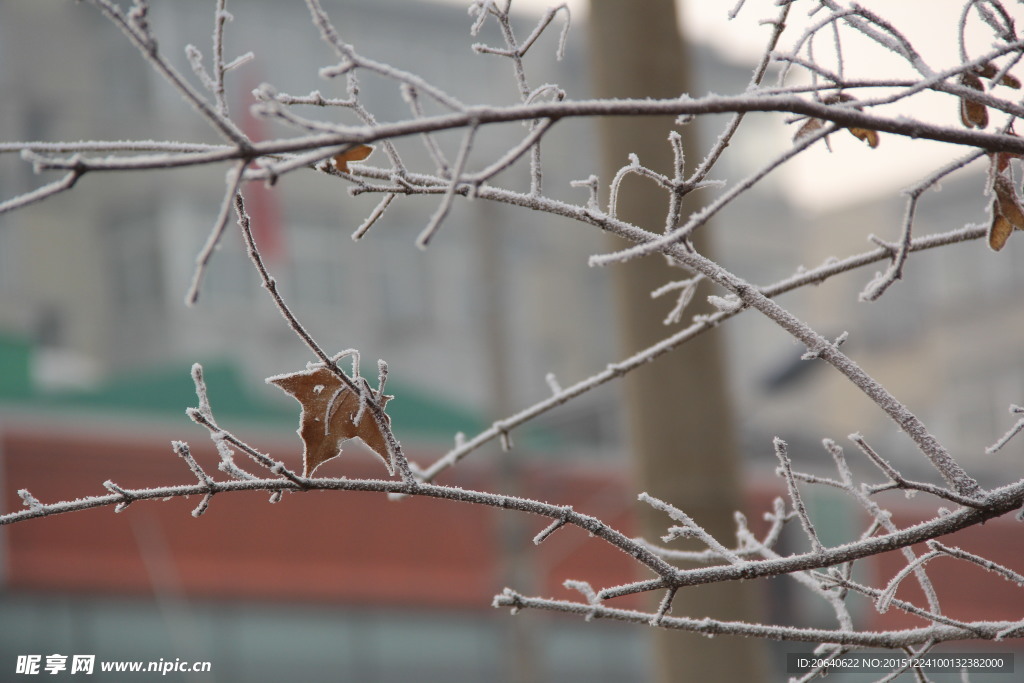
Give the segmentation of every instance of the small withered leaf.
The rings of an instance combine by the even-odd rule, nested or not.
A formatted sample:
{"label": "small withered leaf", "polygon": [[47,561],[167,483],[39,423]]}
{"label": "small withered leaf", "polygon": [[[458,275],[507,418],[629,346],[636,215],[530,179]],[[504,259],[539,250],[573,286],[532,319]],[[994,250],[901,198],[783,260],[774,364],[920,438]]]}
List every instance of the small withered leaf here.
{"label": "small withered leaf", "polygon": [[833,104],[856,101],[856,98],[846,93],[841,92],[837,92],[824,97],[821,101],[825,104]]}
{"label": "small withered leaf", "polygon": [[810,118],[800,127],[794,136],[793,140],[795,142],[809,135],[822,127],[824,121],[814,118]]}
{"label": "small withered leaf", "polygon": [[970,128],[974,127],[981,128],[987,127],[988,123],[988,119],[987,108],[982,104],[965,99],[961,99],[961,119],[964,126]]}
{"label": "small withered leaf", "polygon": [[[961,116],[961,120],[964,126],[969,128],[973,127],[984,128],[988,125],[988,118],[987,107],[984,105],[966,98],[961,98],[961,103],[960,110]],[[972,73],[962,73],[959,80],[961,84],[978,91],[984,91],[983,85],[979,77]]]}
{"label": "small withered leaf", "polygon": [[981,76],[990,79],[994,77],[998,72],[997,68],[992,62],[987,62],[975,68],[974,71]]}
{"label": "small withered leaf", "polygon": [[1014,76],[1010,74],[1006,74],[1000,79],[999,84],[1015,89],[1021,89],[1021,81]]}
{"label": "small withered leaf", "polygon": [[1012,158],[1020,158],[1020,155],[1013,153],[999,152],[997,153],[989,153],[992,167],[997,171],[1001,173],[1006,171],[1009,167]]}
{"label": "small withered leaf", "polygon": [[1005,245],[1009,237],[1013,230],[1013,226],[1002,216],[993,208],[993,219],[988,231],[988,243],[991,249],[995,251],[1001,250]]}
{"label": "small withered leaf", "polygon": [[1024,210],[1021,206],[1011,179],[1005,174],[1000,173],[995,176],[993,187],[995,195],[997,212],[1004,217],[1018,230],[1024,230]]}
{"label": "small withered leaf", "polygon": [[995,251],[1001,251],[1013,230],[1024,230],[1024,211],[1014,188],[1012,178],[1009,172],[1000,172],[1004,169],[1008,170],[1008,159],[1000,169],[1001,155],[994,155],[992,162],[994,172],[992,178],[992,190],[994,197],[991,213],[993,218],[988,231],[988,238],[989,246]]}
{"label": "small withered leaf", "polygon": [[[327,367],[322,365],[312,367],[304,371],[270,377],[266,381],[277,386],[295,398],[301,405],[300,425],[298,433],[304,444],[303,476],[309,477],[319,465],[341,454],[341,443],[349,439],[358,438],[382,459],[390,474],[394,475],[394,466],[389,456],[386,439],[370,410],[360,411],[359,396],[349,388]],[[391,396],[384,395],[379,398],[380,407],[384,408]],[[385,420],[390,424],[390,419],[385,413]],[[355,417],[360,417],[357,425]]]}
{"label": "small withered leaf", "polygon": [[877,131],[869,129],[852,127],[848,129],[852,135],[861,140],[867,142],[871,148],[876,148],[879,143],[879,135]]}
{"label": "small withered leaf", "polygon": [[358,144],[343,152],[333,156],[333,162],[338,171],[349,172],[348,162],[361,161],[367,159],[375,149],[374,146]]}
{"label": "small withered leaf", "polygon": [[[868,143],[871,148],[876,148],[879,143],[879,135],[877,131],[869,129],[856,127],[849,127],[850,133],[859,139]],[[815,118],[810,118],[799,128],[793,138],[794,143],[820,129],[824,124],[823,120]],[[831,94],[822,98],[821,103],[830,105],[857,101],[854,97],[842,92]],[[831,149],[826,135],[826,145]]]}
{"label": "small withered leaf", "polygon": [[[991,80],[998,74],[999,70],[994,64],[988,62],[978,67],[974,71],[983,77]],[[1013,75],[1006,73],[999,79],[998,84],[1016,89],[1020,89],[1022,83]]]}

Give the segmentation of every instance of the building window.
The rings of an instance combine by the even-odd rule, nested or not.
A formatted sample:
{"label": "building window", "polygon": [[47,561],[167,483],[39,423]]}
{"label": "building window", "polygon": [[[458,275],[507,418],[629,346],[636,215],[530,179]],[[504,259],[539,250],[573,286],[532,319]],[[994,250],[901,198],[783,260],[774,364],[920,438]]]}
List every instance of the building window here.
{"label": "building window", "polygon": [[107,228],[108,236],[105,241],[108,258],[112,300],[116,307],[130,311],[150,309],[163,301],[163,281],[157,227],[153,221],[139,214],[111,222]]}

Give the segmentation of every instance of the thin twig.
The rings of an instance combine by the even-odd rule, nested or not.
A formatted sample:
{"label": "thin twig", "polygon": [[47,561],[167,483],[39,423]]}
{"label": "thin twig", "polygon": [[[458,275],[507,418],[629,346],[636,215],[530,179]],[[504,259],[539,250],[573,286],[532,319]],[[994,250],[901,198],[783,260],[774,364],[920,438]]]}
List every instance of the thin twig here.
{"label": "thin twig", "polygon": [[221,240],[229,219],[232,202],[236,196],[241,185],[246,162],[242,161],[235,164],[227,174],[226,183],[226,190],[216,219],[206,242],[196,258],[196,267],[185,301],[187,305],[194,305],[198,299],[201,285],[211,259]]}
{"label": "thin twig", "polygon": [[792,472],[792,464],[787,452],[787,444],[781,439],[777,437],[772,441],[776,455],[781,464],[781,474],[785,478],[791,502],[804,530],[805,534],[811,542],[812,549],[816,552],[823,552],[824,548],[818,536],[804,504]]}
{"label": "thin twig", "polygon": [[430,219],[427,225],[418,237],[416,243],[421,248],[425,248],[438,230],[442,222],[449,212],[456,190],[463,180],[462,175],[465,168],[477,128],[476,126],[470,126],[464,135],[452,172],[452,177],[447,191],[438,207]]}
{"label": "thin twig", "polygon": [[182,96],[197,111],[217,130],[239,149],[247,148],[250,141],[232,121],[220,113],[205,100],[158,51],[156,41],[145,25],[138,21],[134,21],[131,14],[126,16],[119,7],[108,0],[87,0],[95,6],[130,39],[144,57]]}
{"label": "thin twig", "polygon": [[73,169],[59,180],[53,182],[0,203],[0,214],[22,208],[47,199],[61,192],[71,189],[85,171]]}

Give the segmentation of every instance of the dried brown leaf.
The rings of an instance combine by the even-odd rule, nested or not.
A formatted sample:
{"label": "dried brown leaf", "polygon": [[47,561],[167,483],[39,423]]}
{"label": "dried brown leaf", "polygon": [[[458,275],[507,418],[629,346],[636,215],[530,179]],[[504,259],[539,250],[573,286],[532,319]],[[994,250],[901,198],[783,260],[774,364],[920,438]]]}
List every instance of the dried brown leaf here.
{"label": "dried brown leaf", "polygon": [[822,102],[829,105],[834,104],[854,101],[857,99],[846,93],[838,92],[829,95],[823,98]]}
{"label": "dried brown leaf", "polygon": [[993,219],[988,232],[988,242],[991,249],[995,251],[1001,250],[1005,245],[1009,237],[1013,230],[1013,226],[1002,216],[998,214],[993,206]]}
{"label": "dried brown leaf", "polygon": [[997,68],[992,62],[987,62],[975,68],[974,71],[981,76],[991,80],[998,72]]}
{"label": "dried brown leaf", "polygon": [[[969,128],[973,127],[984,128],[988,125],[988,118],[987,107],[977,102],[962,97],[960,110],[961,114],[961,119],[964,126]],[[972,73],[962,73],[959,80],[961,84],[972,89],[983,92],[984,90],[983,84],[978,76]]]}
{"label": "dried brown leaf", "polygon": [[[989,61],[974,70],[983,77],[992,80],[998,73],[999,69]],[[1021,83],[1017,78],[1010,74],[1006,74],[997,82],[1001,85],[1016,89],[1021,89]]]}
{"label": "dried brown leaf", "polygon": [[[863,141],[867,142],[870,147],[875,148],[879,143],[879,132],[870,129],[855,127],[847,128],[852,135]],[[810,118],[802,125],[793,137],[794,143],[820,129],[824,124],[823,120],[815,118]],[[845,93],[834,93],[822,98],[821,102],[828,105],[856,101],[855,98]],[[826,136],[826,146],[828,141]]]}
{"label": "dried brown leaf", "polygon": [[997,153],[989,153],[992,167],[995,171],[1002,173],[1008,170],[1012,158],[1020,158],[1020,154],[999,152]]}
{"label": "dried brown leaf", "polygon": [[822,120],[814,118],[810,118],[800,127],[794,136],[793,140],[795,142],[811,134],[821,128],[824,122]]}
{"label": "dried brown leaf", "polygon": [[1010,74],[1006,74],[1000,79],[999,84],[1015,89],[1021,89],[1021,81],[1014,76]]}
{"label": "dried brown leaf", "polygon": [[991,213],[992,219],[988,233],[989,246],[997,252],[1004,247],[1010,235],[1015,229],[1024,231],[1024,209],[1014,188],[1011,174],[1009,170],[1009,159],[1003,159],[1003,155],[997,154],[992,156],[992,190],[994,197]]}
{"label": "dried brown leaf", "polygon": [[993,187],[995,195],[997,213],[1004,217],[1017,229],[1024,230],[1024,213],[1015,190],[1011,179],[1005,174],[1000,173],[995,176]]}
{"label": "dried brown leaf", "polygon": [[[389,473],[394,474],[394,467],[388,454],[387,442],[378,424],[369,410],[364,410],[357,425],[355,419],[359,413],[359,396],[350,389],[329,369],[321,365],[304,371],[270,377],[266,381],[277,386],[298,400],[302,408],[298,433],[304,444],[303,475],[309,477],[319,465],[341,454],[341,443],[349,439],[359,438],[384,461]],[[393,397],[384,395],[380,399],[381,408]]]}
{"label": "dried brown leaf", "polygon": [[348,173],[349,169],[348,162],[360,161],[364,160],[370,156],[375,149],[374,146],[358,144],[343,152],[334,156],[333,161],[337,170]]}

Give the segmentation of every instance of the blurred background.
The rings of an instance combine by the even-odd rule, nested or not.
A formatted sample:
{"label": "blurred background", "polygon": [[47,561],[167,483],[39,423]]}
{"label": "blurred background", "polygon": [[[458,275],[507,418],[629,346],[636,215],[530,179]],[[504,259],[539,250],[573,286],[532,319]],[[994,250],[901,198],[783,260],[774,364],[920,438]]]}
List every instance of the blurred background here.
{"label": "blurred background", "polygon": [[[199,500],[135,504],[117,516],[109,508],[0,527],[0,667],[12,667],[17,654],[94,653],[103,660],[212,660],[211,680],[274,681],[330,670],[338,681],[643,680],[650,678],[645,628],[490,609],[490,598],[508,584],[524,593],[577,598],[560,584],[569,577],[604,587],[636,578],[628,558],[568,529],[537,548],[529,541],[545,524],[448,503],[315,493],[268,503],[264,494],[221,496],[198,521],[188,514]],[[217,254],[196,307],[182,301],[223,193],[224,167],[86,176],[73,191],[0,219],[0,510],[17,510],[22,487],[44,502],[105,493],[103,481],[135,488],[188,482],[192,476],[170,449],[170,439],[186,440],[210,472],[218,455],[183,411],[196,403],[188,368],[201,361],[219,424],[297,468],[301,456],[295,403],[263,378],[299,369],[311,358],[262,291],[233,225]],[[349,239],[378,198],[350,196],[338,179],[311,173],[244,190],[264,256],[298,316],[329,352],[358,347],[371,378],[378,358],[387,359],[394,431],[413,460],[427,465],[454,442],[548,395],[547,372],[567,387],[619,359],[608,270],[588,268],[586,258],[607,248],[600,234],[568,221],[477,201],[458,201],[426,253],[413,243],[437,203],[433,196],[398,199],[360,243]],[[968,470],[988,486],[1018,479],[1020,444],[983,454],[1015,421],[1006,407],[1024,400],[1023,239],[994,255],[981,241],[915,254],[903,278],[876,304],[856,301],[879,264],[785,296],[781,303],[825,335],[849,332],[848,352],[915,412]],[[98,12],[84,4],[0,2],[0,139],[15,140],[151,139],[218,143],[213,133]],[[837,374],[799,358],[805,350],[768,322],[746,313],[722,331],[744,477],[743,509],[754,524],[784,488],[774,474],[773,435],[785,438],[800,469],[830,473],[821,440],[858,432],[910,477],[935,480],[925,462],[880,411]],[[569,505],[631,530],[635,511],[619,390],[605,385],[514,432],[515,450],[484,449],[441,480],[466,487],[502,490]],[[721,262],[750,281],[767,285],[806,267],[872,249],[867,234],[896,239],[906,210],[897,185],[880,194],[811,202],[793,174],[767,179],[723,213],[713,232]],[[469,49],[475,41],[500,42],[493,26],[473,38],[465,8],[451,3],[354,0],[323,3],[344,38],[367,56],[419,74],[467,103],[511,104],[519,98],[510,64]],[[225,38],[228,58],[252,50],[257,58],[228,77],[231,111],[253,139],[288,133],[247,115],[252,89],[264,81],[292,95],[343,96],[343,83],[320,80],[317,69],[334,61],[301,5],[252,0],[237,5]],[[946,614],[958,618],[1019,619],[1024,599],[979,570],[948,563],[932,566]],[[596,171],[598,154],[593,123],[565,120],[545,140],[545,193],[580,203],[586,190],[569,186]],[[915,235],[985,223],[984,169],[978,165],[953,175],[920,203]],[[575,16],[565,60],[555,62],[556,30],[535,46],[526,63],[531,84],[557,83],[576,99],[589,94],[585,17]],[[213,3],[153,3],[150,19],[165,54],[191,76],[182,47],[193,42],[208,57]],[[713,176],[735,181],[790,144],[793,132],[780,115],[751,116]],[[741,92],[752,64],[695,29],[690,36],[697,94]],[[836,134],[833,154],[815,149],[819,174],[849,179],[901,162],[885,136],[876,151]],[[861,513],[836,491],[809,488],[805,494],[823,542],[853,539],[864,528]],[[763,591],[767,620],[830,627],[828,610],[781,579]],[[996,519],[954,543],[1021,571],[1021,553],[1011,523]],[[362,97],[380,121],[404,119],[408,111],[393,84],[365,76]],[[6,199],[46,182],[14,154],[0,158],[0,197]],[[376,459],[354,443],[317,473],[336,476],[381,476]],[[523,132],[510,124],[480,134],[474,158],[498,154]],[[933,502],[899,496],[886,500],[903,522],[935,515]],[[884,584],[901,566],[896,558],[862,563],[864,581]],[[904,614],[876,615],[866,601],[857,613],[878,629],[920,624]],[[528,172],[521,163],[499,176],[497,184],[525,191]],[[419,140],[397,141],[411,167],[424,158]],[[698,124],[709,146],[726,119],[713,117]],[[540,14],[524,5],[519,31],[526,36]],[[438,139],[453,156],[459,136]],[[879,478],[850,452],[857,471]],[[968,580],[975,591],[942,591]],[[805,547],[797,534],[783,548]]]}

